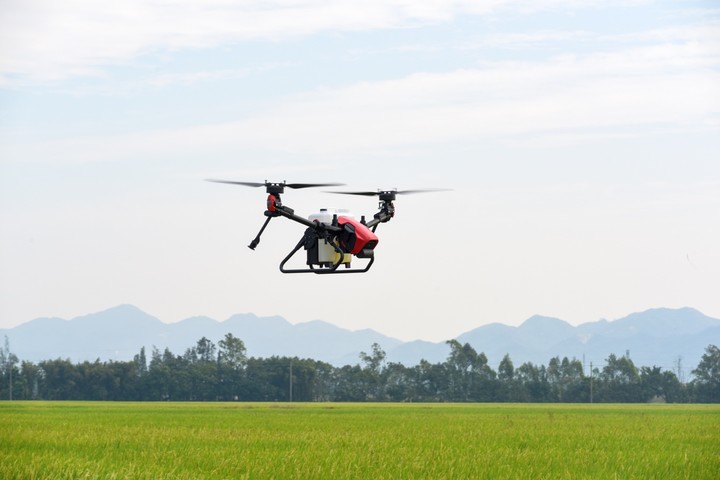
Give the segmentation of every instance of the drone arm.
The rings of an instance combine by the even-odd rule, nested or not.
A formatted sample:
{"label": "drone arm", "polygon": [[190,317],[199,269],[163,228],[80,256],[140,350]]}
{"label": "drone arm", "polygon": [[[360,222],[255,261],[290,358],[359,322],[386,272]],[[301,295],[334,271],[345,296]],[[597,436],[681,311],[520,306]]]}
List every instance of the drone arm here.
{"label": "drone arm", "polygon": [[275,217],[282,216],[296,222],[304,225],[313,229],[321,228],[327,231],[336,233],[342,231],[342,228],[334,225],[330,225],[320,224],[294,214],[294,210],[281,204],[278,198],[271,195],[268,200],[268,209],[264,213],[266,217],[267,217],[258,234],[248,246],[250,249],[254,250],[260,242],[260,238],[267,226],[270,220]]}
{"label": "drone arm", "polygon": [[374,219],[369,222],[365,223],[368,228],[376,228],[380,223],[384,223],[390,220],[391,216],[384,215],[381,213],[382,214],[377,214],[374,218]]}
{"label": "drone arm", "polygon": [[373,220],[366,223],[367,228],[372,228],[374,232],[377,227],[380,223],[385,223],[389,221],[393,218],[395,212],[394,207],[392,203],[385,203],[381,205],[381,210],[376,214],[374,216]]}

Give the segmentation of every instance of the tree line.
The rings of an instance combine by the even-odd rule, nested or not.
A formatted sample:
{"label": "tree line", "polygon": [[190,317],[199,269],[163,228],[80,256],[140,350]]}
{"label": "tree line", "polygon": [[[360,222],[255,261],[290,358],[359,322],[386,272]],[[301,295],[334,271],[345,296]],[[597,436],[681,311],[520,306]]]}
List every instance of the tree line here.
{"label": "tree line", "polygon": [[378,344],[372,344],[370,352],[360,352],[358,364],[339,367],[318,360],[274,356],[267,358],[248,357],[242,340],[229,333],[216,344],[204,337],[181,355],[153,348],[148,358],[144,346],[131,361],[99,361],[74,363],[67,359],[46,360],[36,363],[19,360],[10,350],[7,339],[0,349],[0,399],[140,401],[238,401],[367,402],[623,402],[720,403],[720,349],[714,345],[708,346],[689,383],[682,383],[674,372],[655,366],[638,368],[628,356],[610,355],[602,368],[596,366],[587,374],[580,360],[554,357],[545,366],[526,362],[516,368],[509,355],[505,355],[496,370],[490,367],[485,354],[455,340],[448,341],[450,352],[445,362],[433,363],[423,360],[414,367],[386,361],[386,354]]}

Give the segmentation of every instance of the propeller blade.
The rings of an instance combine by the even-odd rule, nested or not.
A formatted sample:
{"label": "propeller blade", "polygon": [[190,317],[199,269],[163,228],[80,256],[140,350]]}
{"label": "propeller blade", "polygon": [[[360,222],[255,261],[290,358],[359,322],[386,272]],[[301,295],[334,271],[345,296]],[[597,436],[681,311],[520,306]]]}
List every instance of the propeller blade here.
{"label": "propeller blade", "polygon": [[410,190],[398,191],[395,193],[400,194],[408,194],[427,193],[445,191],[451,191],[451,189],[446,189],[440,188],[442,189],[424,189]]}
{"label": "propeller blade", "polygon": [[249,182],[231,181],[227,180],[211,179],[206,179],[206,181],[218,183],[230,184],[247,186],[252,187],[261,187],[266,185],[265,183]]}
{"label": "propeller blade", "polygon": [[446,191],[451,191],[451,189],[419,189],[415,190],[405,190],[401,191],[393,190],[363,191],[349,192],[341,192],[327,191],[326,193],[342,194],[347,195],[374,196],[379,196],[385,193],[404,194],[411,194],[424,193]]}
{"label": "propeller blade", "polygon": [[341,186],[346,185],[343,183],[318,183],[314,184],[308,183],[296,183],[274,182],[267,182],[262,183],[256,182],[251,182],[235,181],[215,179],[206,179],[206,181],[219,183],[248,186],[249,187],[268,187],[273,186],[278,187],[298,189],[313,187],[328,187]]}
{"label": "propeller blade", "polygon": [[347,192],[329,191],[325,191],[325,193],[339,194],[348,195],[372,196],[375,196],[379,194],[379,192],[373,191]]}
{"label": "propeller blade", "polygon": [[340,186],[344,186],[344,183],[319,183],[315,184],[295,183],[285,184],[285,186],[289,188],[298,189],[314,187],[323,187]]}

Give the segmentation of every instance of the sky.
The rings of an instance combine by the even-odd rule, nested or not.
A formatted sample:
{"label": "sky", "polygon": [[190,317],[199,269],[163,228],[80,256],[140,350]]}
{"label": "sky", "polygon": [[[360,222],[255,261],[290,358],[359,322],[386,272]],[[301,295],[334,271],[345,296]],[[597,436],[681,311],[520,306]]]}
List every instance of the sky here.
{"label": "sky", "polygon": [[[648,308],[689,306],[720,319],[720,7],[714,1],[416,0],[279,0],[274,2],[215,0],[128,0],[121,2],[26,0],[0,0],[0,328],[10,328],[38,317],[71,318],[130,303],[168,323],[201,314],[221,321],[236,313],[282,316],[293,324],[320,319],[351,330],[370,328],[402,340],[444,341],[492,321],[516,326],[537,313],[574,323],[616,319]],[[353,275],[282,275],[277,266],[302,236],[304,227],[281,218],[271,221],[255,252],[246,247],[264,223],[264,190],[206,182],[210,178],[244,181],[343,182],[348,190],[436,188],[447,191],[397,197],[395,219],[379,226],[375,262],[369,273]],[[341,187],[286,191],[282,201],[304,217],[324,208],[345,208],[370,218],[377,210],[377,199],[327,194]]]}

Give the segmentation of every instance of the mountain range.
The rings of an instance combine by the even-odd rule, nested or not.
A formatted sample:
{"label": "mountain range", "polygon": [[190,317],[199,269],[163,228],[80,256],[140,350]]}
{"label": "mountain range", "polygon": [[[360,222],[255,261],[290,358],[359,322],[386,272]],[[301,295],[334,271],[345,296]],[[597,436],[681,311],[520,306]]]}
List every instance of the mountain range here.
{"label": "mountain range", "polygon": [[[412,341],[404,342],[369,329],[352,331],[321,321],[292,324],[280,316],[260,317],[250,313],[233,315],[223,322],[199,315],[176,323],[165,323],[132,305],[121,305],[107,310],[67,320],[59,318],[39,318],[10,329],[0,329],[0,338],[7,336],[11,350],[22,360],[37,362],[48,359],[67,358],[74,362],[101,360],[131,360],[144,346],[148,357],[153,347],[180,355],[204,336],[216,343],[228,332],[243,340],[249,357],[294,356],[325,361],[338,366],[358,363],[360,351],[371,352],[373,343],[378,343],[387,354],[386,361],[414,365],[424,359],[432,363],[444,362],[451,349],[445,342]],[[632,314],[614,321],[601,320],[574,326],[560,319],[535,315],[516,327],[495,323],[484,325],[464,333],[456,338],[462,344],[469,343],[477,352],[485,352],[491,366],[496,367],[505,354],[509,354],[516,367],[527,361],[544,365],[554,356],[580,359],[587,365],[602,366],[610,353],[619,356],[628,354],[637,366],[657,366],[686,374],[696,367],[708,344],[720,345],[720,319],[711,318],[692,308],[669,309],[659,308]]]}

